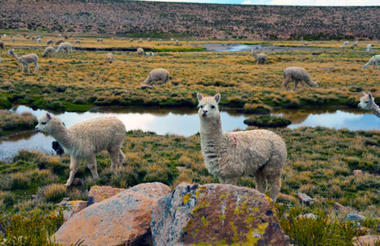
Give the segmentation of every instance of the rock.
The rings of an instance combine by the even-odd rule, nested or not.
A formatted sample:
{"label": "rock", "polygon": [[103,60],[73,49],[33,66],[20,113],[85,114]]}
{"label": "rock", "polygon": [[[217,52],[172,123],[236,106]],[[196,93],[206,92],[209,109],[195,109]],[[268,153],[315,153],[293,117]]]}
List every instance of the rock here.
{"label": "rock", "polygon": [[354,246],[364,246],[362,245],[369,246],[374,246],[379,244],[380,242],[380,236],[378,235],[364,235],[366,236],[354,237],[352,241]]}
{"label": "rock", "polygon": [[116,195],[110,198],[94,204],[75,214],[68,221],[63,224],[55,234],[56,241],[64,245],[75,244],[78,240],[83,240],[83,245],[94,245],[98,246],[109,245],[151,245],[151,238],[150,225],[152,209],[156,208],[158,199],[170,192],[170,188],[164,184],[155,182],[157,183],[147,183],[138,185],[123,191]]}
{"label": "rock", "polygon": [[58,206],[63,207],[63,213],[64,219],[65,221],[72,217],[74,214],[79,212],[85,208],[87,207],[87,201],[78,200],[74,201],[69,201],[64,199],[64,200],[59,203]]}
{"label": "rock", "polygon": [[347,213],[346,220],[353,221],[361,221],[365,219],[365,216],[360,215],[355,213],[349,213],[348,215]]}
{"label": "rock", "polygon": [[363,171],[358,169],[354,170],[353,171],[353,175],[355,176],[359,176],[363,175]]}
{"label": "rock", "polygon": [[278,223],[272,201],[269,197],[253,189],[226,184],[189,185],[181,184],[170,194],[161,198],[158,202],[159,205],[153,211],[151,224],[152,236],[154,245],[161,245],[170,246],[199,244],[204,245],[219,243],[225,245],[229,245],[233,244],[240,245],[244,244],[251,245],[289,245],[289,239],[283,232]]}
{"label": "rock", "polygon": [[306,219],[304,218],[313,219],[317,219],[317,216],[312,213],[306,213],[308,214],[300,215],[296,218],[301,218]]}
{"label": "rock", "polygon": [[298,192],[298,195],[297,196],[301,202],[306,203],[304,204],[309,205],[316,201],[316,199],[315,198],[311,198],[311,197],[304,193]]}
{"label": "rock", "polygon": [[297,203],[297,199],[293,196],[281,193],[279,193],[278,198],[280,198],[280,199],[295,203]]}
{"label": "rock", "polygon": [[120,188],[116,188],[109,186],[100,186],[94,185],[96,186],[92,186],[89,192],[89,200],[93,201],[93,203],[99,202],[109,198],[121,192],[127,190],[125,189]]}
{"label": "rock", "polygon": [[334,208],[337,210],[343,210],[348,209],[346,207],[341,204],[337,202],[334,203]]}

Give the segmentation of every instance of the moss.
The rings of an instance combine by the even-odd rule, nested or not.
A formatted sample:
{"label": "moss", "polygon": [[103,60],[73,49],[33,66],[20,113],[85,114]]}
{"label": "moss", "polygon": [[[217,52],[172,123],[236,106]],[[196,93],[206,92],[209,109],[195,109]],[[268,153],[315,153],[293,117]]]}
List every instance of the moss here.
{"label": "moss", "polygon": [[272,116],[268,115],[263,115],[265,116],[253,117],[249,118],[244,120],[244,123],[248,125],[258,126],[261,127],[283,127],[287,126],[291,124],[291,121],[285,118],[281,117]]}

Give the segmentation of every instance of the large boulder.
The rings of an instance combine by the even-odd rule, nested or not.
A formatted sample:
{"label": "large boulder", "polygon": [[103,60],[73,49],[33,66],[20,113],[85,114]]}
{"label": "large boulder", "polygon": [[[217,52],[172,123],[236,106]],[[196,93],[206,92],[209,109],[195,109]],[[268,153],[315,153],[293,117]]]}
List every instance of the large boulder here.
{"label": "large boulder", "polygon": [[116,188],[109,186],[100,186],[94,185],[96,186],[92,186],[89,192],[89,195],[88,195],[90,203],[94,203],[102,201],[111,197],[127,189],[117,188]]}
{"label": "large boulder", "polygon": [[275,211],[272,200],[267,196],[253,189],[224,184],[190,185],[180,184],[172,193],[161,198],[153,211],[151,225],[153,244],[158,246],[162,245],[169,246],[174,245],[209,244],[218,244],[229,245],[233,244],[242,245],[289,245],[289,239],[283,232],[275,215]]}
{"label": "large boulder", "polygon": [[68,221],[64,223],[54,235],[57,242],[66,245],[74,244],[75,242],[83,240],[83,245],[87,245],[100,246],[105,245],[109,246],[116,245],[151,245],[151,234],[150,230],[151,212],[157,206],[157,202],[160,197],[164,196],[170,192],[170,188],[164,184],[155,182],[157,183],[147,183],[138,185],[121,192],[110,198],[100,202],[96,203],[73,215]]}

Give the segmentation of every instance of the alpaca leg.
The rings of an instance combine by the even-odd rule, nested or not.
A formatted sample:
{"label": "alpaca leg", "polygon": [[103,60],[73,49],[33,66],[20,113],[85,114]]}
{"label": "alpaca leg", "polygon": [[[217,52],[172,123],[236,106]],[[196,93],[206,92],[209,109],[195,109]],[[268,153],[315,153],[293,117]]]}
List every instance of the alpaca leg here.
{"label": "alpaca leg", "polygon": [[30,73],[30,69],[29,64],[25,65],[27,66],[27,70],[29,74]]}
{"label": "alpaca leg", "polygon": [[95,154],[93,154],[93,155],[87,158],[87,165],[91,172],[93,179],[95,180],[99,179],[99,176],[97,170],[97,164]]}
{"label": "alpaca leg", "polygon": [[39,71],[39,67],[37,62],[33,63],[35,64],[35,70],[33,71],[38,72]]}
{"label": "alpaca leg", "polygon": [[110,156],[111,162],[111,170],[114,171],[119,167],[119,159],[120,155],[119,150],[109,149],[111,150],[108,150]]}
{"label": "alpaca leg", "polygon": [[289,79],[285,78],[282,84],[282,88],[287,89],[288,81],[288,80]]}
{"label": "alpaca leg", "polygon": [[296,90],[298,85],[298,81],[296,79],[295,83],[294,90]]}
{"label": "alpaca leg", "polygon": [[25,68],[23,63],[22,66],[22,72],[24,72]]}
{"label": "alpaca leg", "polygon": [[125,159],[125,155],[123,153],[121,149],[119,149],[119,166],[120,166],[124,163]]}
{"label": "alpaca leg", "polygon": [[66,183],[65,186],[68,187],[71,185],[74,179],[75,174],[77,170],[78,165],[80,161],[80,160],[72,156],[69,158],[71,158],[70,167],[70,171],[69,178]]}
{"label": "alpaca leg", "polygon": [[271,199],[275,202],[279,193],[280,193],[281,185],[281,173],[280,175],[272,177],[270,178],[272,179],[268,180],[271,184],[270,191],[270,195]]}
{"label": "alpaca leg", "polygon": [[218,178],[220,182],[220,183],[224,184],[228,184],[237,185],[239,178],[226,178],[218,177]]}
{"label": "alpaca leg", "polygon": [[256,184],[256,189],[262,193],[265,194],[267,186],[267,183],[266,178],[263,172],[262,171],[261,169],[260,171],[256,172],[255,176]]}

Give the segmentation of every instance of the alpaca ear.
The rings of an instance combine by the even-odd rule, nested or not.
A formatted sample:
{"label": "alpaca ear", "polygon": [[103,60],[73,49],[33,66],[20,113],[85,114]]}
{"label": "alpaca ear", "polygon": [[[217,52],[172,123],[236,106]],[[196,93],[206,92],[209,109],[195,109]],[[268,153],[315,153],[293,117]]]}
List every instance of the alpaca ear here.
{"label": "alpaca ear", "polygon": [[48,113],[46,113],[46,117],[48,118],[49,121],[51,119],[51,115]]}
{"label": "alpaca ear", "polygon": [[373,97],[371,93],[369,91],[368,96],[370,100],[373,100]]}
{"label": "alpaca ear", "polygon": [[220,93],[217,93],[214,97],[214,98],[217,104],[218,102],[219,104],[221,97]]}
{"label": "alpaca ear", "polygon": [[366,92],[362,91],[362,94],[365,96],[367,96]]}
{"label": "alpaca ear", "polygon": [[203,95],[201,93],[197,93],[197,97],[198,101],[201,101],[203,99]]}

